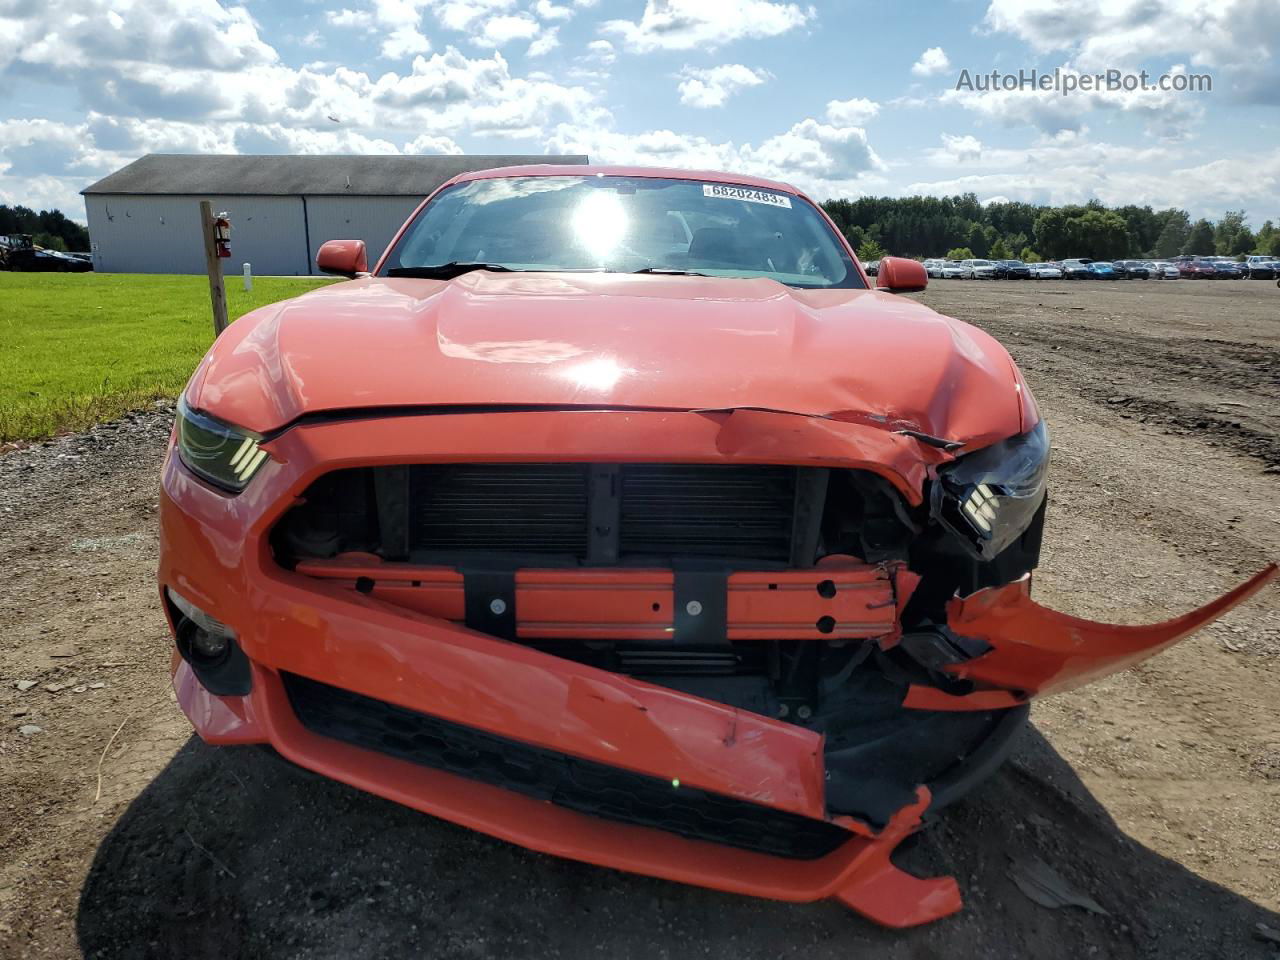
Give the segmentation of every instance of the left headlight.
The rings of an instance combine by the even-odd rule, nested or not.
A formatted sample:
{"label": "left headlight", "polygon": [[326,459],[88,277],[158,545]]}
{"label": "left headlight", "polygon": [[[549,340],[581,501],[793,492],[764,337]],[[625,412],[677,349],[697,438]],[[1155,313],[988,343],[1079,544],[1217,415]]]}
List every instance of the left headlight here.
{"label": "left headlight", "polygon": [[225,490],[236,493],[242,491],[269,456],[260,446],[262,439],[260,435],[234,427],[190,409],[183,397],[178,404],[177,429],[177,448],[183,463],[200,477]]}
{"label": "left headlight", "polygon": [[1045,497],[1050,450],[1049,435],[1042,420],[1031,430],[959,458],[938,471],[939,482],[935,487],[933,509],[939,520],[954,531],[980,559],[990,559],[1012,544],[1029,526]]}

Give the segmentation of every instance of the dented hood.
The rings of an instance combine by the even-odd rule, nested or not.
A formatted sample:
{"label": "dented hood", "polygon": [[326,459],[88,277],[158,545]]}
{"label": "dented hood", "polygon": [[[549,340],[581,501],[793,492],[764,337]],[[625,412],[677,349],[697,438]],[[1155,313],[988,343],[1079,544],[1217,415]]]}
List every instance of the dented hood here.
{"label": "dented hood", "polygon": [[476,271],[449,281],[371,278],[342,283],[258,311],[237,322],[219,339],[194,376],[187,398],[192,405],[240,426],[266,433],[306,414],[377,407],[520,405],[694,409],[762,408],[921,432],[970,445],[991,442],[1028,428],[1035,415],[1007,352],[987,334],[905,298],[869,290],[798,291],[771,280],[588,274],[507,274]]}

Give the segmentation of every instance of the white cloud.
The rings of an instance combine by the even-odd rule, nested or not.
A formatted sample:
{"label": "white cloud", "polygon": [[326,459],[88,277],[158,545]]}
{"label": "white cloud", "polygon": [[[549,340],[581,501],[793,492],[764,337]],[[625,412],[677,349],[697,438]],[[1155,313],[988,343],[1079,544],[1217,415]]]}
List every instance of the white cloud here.
{"label": "white cloud", "polygon": [[545,29],[527,48],[526,56],[533,58],[543,56],[559,46],[558,27],[553,26]]}
{"label": "white cloud", "polygon": [[474,25],[485,18],[511,9],[514,5],[514,0],[443,0],[435,4],[434,12],[441,25],[448,29],[463,32],[470,31]]}
{"label": "white cloud", "polygon": [[911,68],[913,74],[923,77],[931,76],[947,70],[951,65],[948,57],[941,47],[933,47],[925,50]]}
{"label": "white cloud", "polygon": [[1280,23],[1274,0],[1217,0],[1211,4],[1195,0],[1076,0],[1068,5],[1050,0],[991,0],[984,19],[987,29],[1014,34],[1040,52],[1066,51],[1083,70],[1125,69],[1160,58],[1183,60],[1219,73],[1214,91],[1229,90],[1241,99],[1273,104],[1280,103]]}
{"label": "white cloud", "polygon": [[897,192],[948,195],[969,192],[1040,204],[1084,203],[1095,198],[1109,205],[1148,204],[1156,208],[1175,206],[1189,210],[1193,216],[1220,217],[1223,210],[1243,208],[1256,213],[1257,222],[1266,216],[1280,192],[1280,148],[1212,160],[1188,152],[1184,146],[1153,142],[1137,146],[1092,141],[1080,134],[1041,138],[1027,146],[991,147],[972,135],[941,135],[942,146],[924,151],[924,163],[939,169],[939,176],[901,185]]}
{"label": "white cloud", "polygon": [[474,40],[477,45],[498,48],[514,40],[531,40],[539,34],[540,28],[538,21],[525,14],[494,16],[485,21],[481,30]]}
{"label": "white cloud", "polygon": [[983,156],[983,144],[979,139],[971,135],[958,136],[945,133],[941,135],[943,146],[926,151],[926,155],[935,165],[946,165],[979,161]]}
{"label": "white cloud", "polygon": [[708,108],[722,106],[729,98],[742,90],[765,83],[771,75],[766,71],[749,68],[740,64],[726,64],[710,68],[700,69],[687,67],[679,74],[683,78],[678,85],[681,103],[698,108]]}
{"label": "white cloud", "polygon": [[277,61],[276,51],[259,37],[257,25],[244,7],[225,7],[209,0],[157,0],[153,3],[107,0],[50,0],[44,3],[9,4],[12,15],[0,19],[0,72],[18,63],[29,76],[57,83],[65,79],[65,71],[77,68],[73,56],[88,50],[93,59],[231,72]]}
{"label": "white cloud", "polygon": [[588,42],[586,60],[606,65],[611,64],[616,60],[616,52],[613,44],[606,40],[601,39]]}
{"label": "white cloud", "polygon": [[332,10],[326,11],[325,15],[327,22],[331,25],[342,28],[357,28],[368,29],[372,27],[374,22],[373,14],[366,10],[353,10],[349,8],[343,8],[336,11]]}
{"label": "white cloud", "polygon": [[813,8],[803,9],[795,3],[773,2],[769,0],[647,0],[640,21],[617,19],[603,22],[601,31],[618,37],[629,52],[646,53],[658,50],[710,50],[739,39],[777,36],[804,25],[814,17]]}
{"label": "white cloud", "polygon": [[[946,89],[939,95],[936,102],[945,108],[959,106],[984,118],[1012,127],[1031,125],[1046,133],[1079,132],[1090,115],[1097,111],[1115,111],[1136,116],[1145,121],[1149,135],[1166,140],[1181,140],[1188,136],[1192,127],[1203,115],[1203,107],[1197,97],[1171,90],[1074,90],[1067,96],[1053,89],[1025,88],[986,90],[966,89]],[[1065,74],[1081,74],[1075,64],[1067,63],[1058,68]],[[1175,65],[1169,68],[1171,74],[1186,73],[1185,65]],[[1052,68],[1046,68],[1044,73],[1052,73]]]}
{"label": "white cloud", "polygon": [[872,119],[879,113],[879,104],[866,98],[855,98],[845,101],[832,100],[827,103],[826,116],[829,122],[836,126],[860,126]]}
{"label": "white cloud", "polygon": [[537,0],[532,9],[538,18],[549,21],[566,20],[573,16],[575,12],[572,8],[557,4],[549,0]]}
{"label": "white cloud", "polygon": [[595,162],[734,171],[793,182],[821,199],[858,191],[870,174],[884,167],[860,128],[837,128],[810,118],[795,124],[788,130],[757,143],[736,144],[731,141],[713,141],[703,136],[658,129],[630,135],[606,129],[603,124],[587,125],[560,124],[545,145],[550,152],[588,153]]}
{"label": "white cloud", "polygon": [[404,153],[409,154],[454,155],[460,155],[465,152],[462,147],[449,137],[422,135],[405,144]]}

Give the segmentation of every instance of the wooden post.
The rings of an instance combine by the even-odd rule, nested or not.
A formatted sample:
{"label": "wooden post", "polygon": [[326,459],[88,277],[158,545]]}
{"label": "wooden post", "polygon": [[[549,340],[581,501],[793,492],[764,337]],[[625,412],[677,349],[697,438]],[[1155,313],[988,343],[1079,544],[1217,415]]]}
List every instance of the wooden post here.
{"label": "wooden post", "polygon": [[228,327],[228,318],[225,288],[220,259],[217,255],[214,232],[214,218],[210,201],[204,199],[200,204],[200,217],[203,236],[205,259],[209,280],[215,338]]}

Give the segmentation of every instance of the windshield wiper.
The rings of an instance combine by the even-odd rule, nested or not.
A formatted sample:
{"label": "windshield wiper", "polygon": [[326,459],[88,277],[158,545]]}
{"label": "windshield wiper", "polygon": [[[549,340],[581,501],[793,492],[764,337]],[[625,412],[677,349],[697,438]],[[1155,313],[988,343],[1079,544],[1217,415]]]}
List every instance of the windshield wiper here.
{"label": "windshield wiper", "polygon": [[647,274],[708,277],[712,276],[704,273],[669,267],[647,267],[632,271],[635,274]]}
{"label": "windshield wiper", "polygon": [[409,267],[395,267],[387,269],[387,276],[405,278],[438,279],[451,279],[466,273],[478,270],[497,272],[513,272],[511,268],[501,264],[493,263],[465,261],[451,261],[444,264]]}

